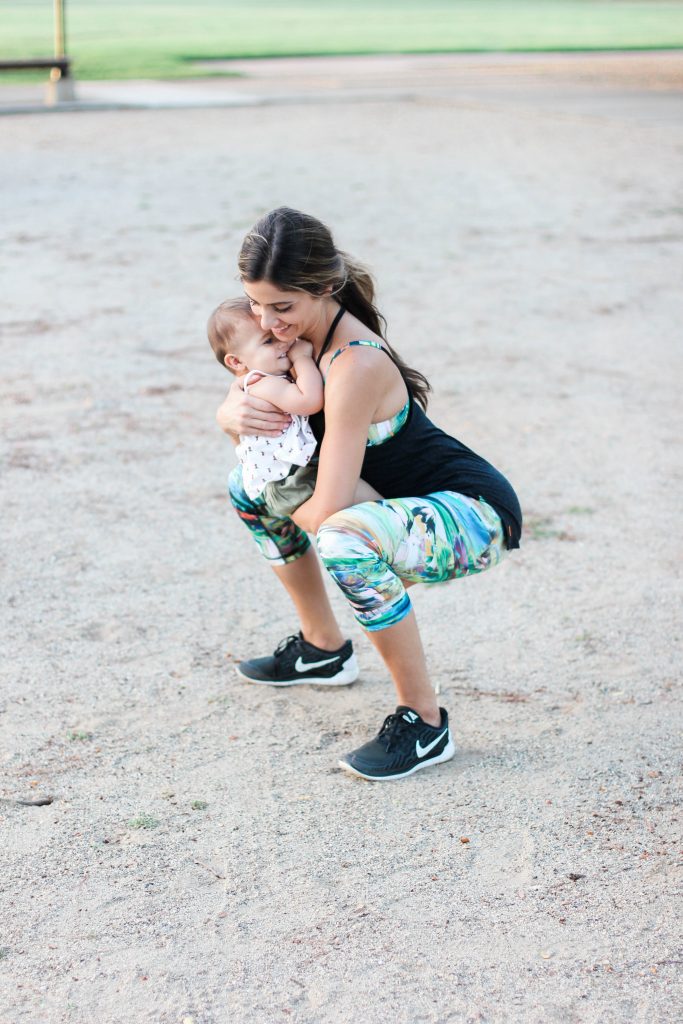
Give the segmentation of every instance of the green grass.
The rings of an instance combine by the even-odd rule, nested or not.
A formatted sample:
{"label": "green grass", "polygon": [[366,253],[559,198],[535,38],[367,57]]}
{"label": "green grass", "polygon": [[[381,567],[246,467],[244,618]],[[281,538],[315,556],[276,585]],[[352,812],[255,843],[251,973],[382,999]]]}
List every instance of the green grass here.
{"label": "green grass", "polygon": [[91,732],[80,730],[73,730],[67,733],[67,739],[71,741],[91,741],[93,738],[93,733]]}
{"label": "green grass", "polygon": [[[192,59],[319,54],[512,50],[641,49],[683,46],[683,0],[439,0],[279,0],[134,0],[66,0],[68,49],[78,78],[183,77],[211,72],[196,70]],[[46,56],[52,53],[52,0],[0,0],[0,58]]]}
{"label": "green grass", "polygon": [[128,822],[129,827],[133,829],[146,829],[144,830],[154,829],[158,827],[160,823],[158,819],[151,815],[146,813],[140,813]]}

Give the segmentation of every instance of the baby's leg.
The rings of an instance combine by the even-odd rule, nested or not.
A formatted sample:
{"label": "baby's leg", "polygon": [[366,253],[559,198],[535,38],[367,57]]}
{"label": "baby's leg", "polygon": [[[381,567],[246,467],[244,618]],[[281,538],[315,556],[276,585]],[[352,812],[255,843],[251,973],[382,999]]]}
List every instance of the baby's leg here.
{"label": "baby's leg", "polygon": [[359,479],[356,488],[354,496],[354,504],[359,504],[368,501],[373,501],[382,499],[382,495],[377,492],[372,486],[362,479]]}

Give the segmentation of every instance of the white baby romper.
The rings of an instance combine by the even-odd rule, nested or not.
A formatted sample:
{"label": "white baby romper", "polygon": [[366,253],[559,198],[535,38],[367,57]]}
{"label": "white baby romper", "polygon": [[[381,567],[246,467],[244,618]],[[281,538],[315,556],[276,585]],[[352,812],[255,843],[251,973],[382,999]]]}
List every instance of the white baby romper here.
{"label": "white baby romper", "polygon": [[[292,421],[279,437],[267,437],[260,435],[240,435],[240,442],[235,451],[242,465],[244,490],[251,499],[255,499],[263,490],[267,483],[284,479],[289,473],[293,465],[302,466],[307,465],[315,451],[317,443],[306,415],[291,414]],[[250,383],[256,382],[253,378],[260,379],[266,376],[279,376],[291,379],[288,374],[268,374],[261,371],[254,370],[247,373],[242,386],[246,394]]]}

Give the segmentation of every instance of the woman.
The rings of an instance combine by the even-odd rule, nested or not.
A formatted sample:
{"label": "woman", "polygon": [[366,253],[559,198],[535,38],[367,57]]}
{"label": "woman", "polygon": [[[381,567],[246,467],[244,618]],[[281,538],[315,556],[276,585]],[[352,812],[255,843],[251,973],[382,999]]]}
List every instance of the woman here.
{"label": "woman", "polygon": [[[284,640],[273,656],[244,662],[237,671],[249,681],[277,685],[308,683],[335,685],[351,683],[358,673],[350,641],[344,641],[327,598],[319,563],[306,534],[315,532],[322,562],[344,594],[382,658],[395,684],[399,707],[386,718],[376,738],[341,759],[340,766],[370,780],[396,779],[452,757],[455,749],[449,730],[447,712],[437,704],[407,588],[417,582],[439,582],[482,571],[498,563],[507,548],[519,547],[522,514],[514,490],[501,474],[469,449],[434,426],[424,414],[429,386],[423,375],[405,365],[384,338],[385,323],[374,304],[374,285],[366,269],[336,248],[329,230],[317,219],[288,208],[278,208],[262,218],[244,240],[239,258],[240,275],[255,318],[285,347],[299,338],[309,341],[325,382],[324,411],[310,419],[321,447],[315,494],[287,520],[269,515],[267,507],[249,499],[242,488],[239,466],[230,477],[231,500],[293,601],[302,628],[299,634]],[[233,435],[255,433],[278,436],[288,420],[274,408],[234,387],[216,415],[221,428]],[[354,489],[361,475],[384,499],[352,506]]]}

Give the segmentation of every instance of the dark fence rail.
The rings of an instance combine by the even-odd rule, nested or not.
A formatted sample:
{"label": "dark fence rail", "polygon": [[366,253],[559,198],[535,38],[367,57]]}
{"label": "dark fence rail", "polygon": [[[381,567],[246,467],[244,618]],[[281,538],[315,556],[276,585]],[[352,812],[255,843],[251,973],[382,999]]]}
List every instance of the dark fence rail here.
{"label": "dark fence rail", "polygon": [[62,77],[68,77],[71,63],[71,59],[67,57],[54,57],[50,58],[35,58],[11,60],[0,60],[0,72],[4,71],[19,70],[30,70],[46,68],[49,69],[59,69]]}

